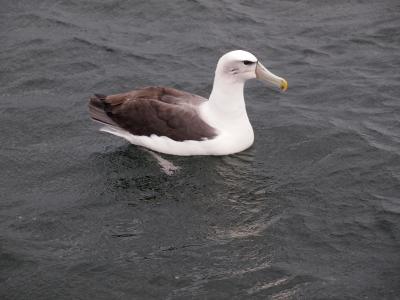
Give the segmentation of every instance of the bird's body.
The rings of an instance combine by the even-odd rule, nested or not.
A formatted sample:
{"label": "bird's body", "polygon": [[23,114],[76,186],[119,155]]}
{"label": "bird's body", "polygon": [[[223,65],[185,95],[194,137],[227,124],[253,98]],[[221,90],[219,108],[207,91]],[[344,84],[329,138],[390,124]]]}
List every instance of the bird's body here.
{"label": "bird's body", "polygon": [[[244,84],[247,79],[258,77],[257,72],[267,71],[257,60],[253,55],[245,51],[237,50],[224,55],[219,61],[216,71],[213,88],[209,99],[171,88],[163,87],[148,87],[121,94],[107,96],[101,95],[96,95],[90,99],[89,109],[92,119],[103,123],[101,130],[124,138],[133,144],[163,153],[183,156],[190,155],[225,155],[239,152],[245,150],[253,144],[254,138],[253,130],[247,115],[243,94]],[[287,82],[271,73],[267,73],[270,83],[285,84],[284,90],[287,86]]]}

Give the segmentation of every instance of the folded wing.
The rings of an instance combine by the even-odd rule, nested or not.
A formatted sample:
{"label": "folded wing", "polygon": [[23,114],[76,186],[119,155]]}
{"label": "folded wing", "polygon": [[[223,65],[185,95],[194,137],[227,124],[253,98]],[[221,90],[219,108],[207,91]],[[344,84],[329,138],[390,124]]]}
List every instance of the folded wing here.
{"label": "folded wing", "polygon": [[199,96],[170,88],[162,87],[148,87],[142,89],[136,90],[126,93],[107,96],[96,94],[90,100],[89,109],[92,119],[108,125],[121,128],[129,132],[134,135],[143,136],[149,136],[154,135],[161,136],[165,136],[177,141],[211,139],[216,136],[216,130],[202,120],[198,112],[198,108],[200,104],[207,100]]}

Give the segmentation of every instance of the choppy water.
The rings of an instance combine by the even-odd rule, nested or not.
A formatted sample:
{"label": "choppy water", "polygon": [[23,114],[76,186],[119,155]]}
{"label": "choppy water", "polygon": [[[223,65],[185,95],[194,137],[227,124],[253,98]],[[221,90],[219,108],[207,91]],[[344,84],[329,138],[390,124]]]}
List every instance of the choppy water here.
{"label": "choppy water", "polygon": [[[87,0],[49,1],[0,1],[0,53],[0,167],[0,299],[396,299],[400,293],[400,7],[399,1],[114,1]],[[180,173],[171,177],[162,174],[151,156],[115,137],[97,132],[97,125],[90,122],[86,108],[88,96],[94,92],[110,94],[152,84],[167,85],[208,96],[217,59],[223,52],[239,48],[252,51],[269,69],[289,80],[289,91],[283,94],[268,90],[260,83],[248,83],[245,93],[249,115],[256,133],[255,146],[241,154],[224,157],[166,157],[183,168]]]}

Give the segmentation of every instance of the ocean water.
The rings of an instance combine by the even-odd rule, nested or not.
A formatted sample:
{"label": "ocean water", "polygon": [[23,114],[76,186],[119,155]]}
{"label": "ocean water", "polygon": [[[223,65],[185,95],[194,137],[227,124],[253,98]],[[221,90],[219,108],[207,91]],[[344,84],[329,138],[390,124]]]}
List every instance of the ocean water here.
{"label": "ocean water", "polygon": [[[217,1],[203,0],[181,1],[63,0],[59,1],[2,0],[0,6],[0,299],[400,299],[400,1],[294,1]],[[87,112],[87,99],[93,92],[111,94],[149,85],[171,86],[208,97],[217,60],[225,51],[243,49],[253,52],[271,71],[289,80],[289,90],[285,93],[274,92],[258,82],[247,83],[245,93],[248,113],[255,131],[255,146],[239,154],[222,157],[185,157],[163,156],[182,168],[175,176],[165,176],[151,156],[121,139],[98,131]]]}

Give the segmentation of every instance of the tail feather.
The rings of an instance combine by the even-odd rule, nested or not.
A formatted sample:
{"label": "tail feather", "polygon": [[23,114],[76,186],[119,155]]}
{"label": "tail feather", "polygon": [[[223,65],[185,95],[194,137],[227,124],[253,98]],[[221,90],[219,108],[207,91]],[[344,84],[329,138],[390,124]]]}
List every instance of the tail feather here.
{"label": "tail feather", "polygon": [[119,126],[109,117],[109,113],[107,113],[107,104],[105,101],[107,97],[106,95],[98,94],[94,94],[94,96],[90,98],[89,105],[89,112],[92,119],[101,123],[114,126]]}
{"label": "tail feather", "polygon": [[107,96],[108,95],[100,94],[95,93],[94,96],[98,99],[103,101],[106,100]]}

